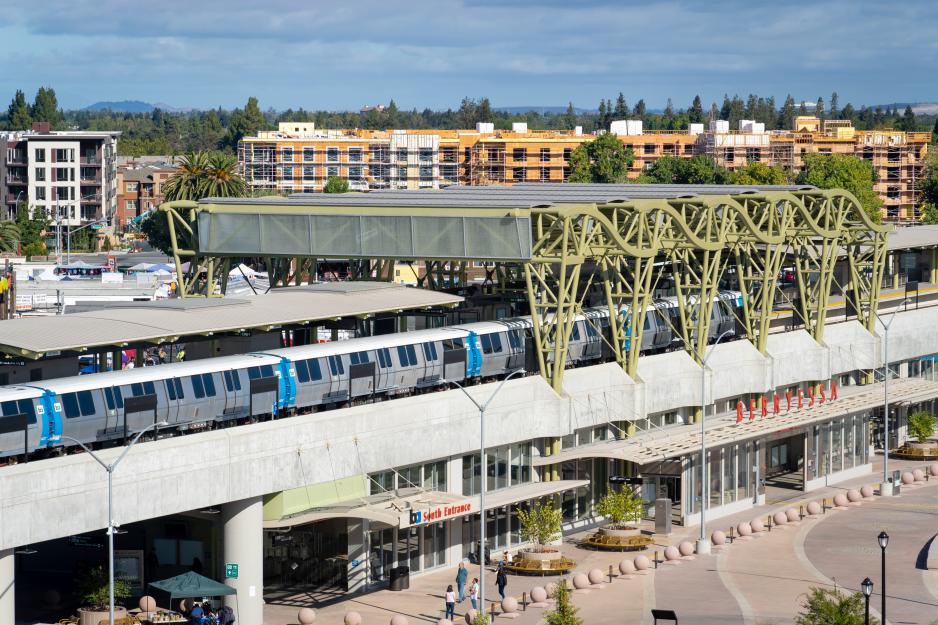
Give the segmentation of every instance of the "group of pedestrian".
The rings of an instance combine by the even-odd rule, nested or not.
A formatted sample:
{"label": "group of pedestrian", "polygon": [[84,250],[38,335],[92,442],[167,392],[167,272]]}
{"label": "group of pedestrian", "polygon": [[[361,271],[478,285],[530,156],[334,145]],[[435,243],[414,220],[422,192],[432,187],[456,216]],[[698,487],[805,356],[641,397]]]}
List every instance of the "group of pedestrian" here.
{"label": "group of pedestrian", "polygon": [[[445,618],[452,620],[455,618],[455,605],[464,601],[466,597],[466,584],[469,574],[464,563],[460,561],[456,577],[456,590],[454,591],[453,585],[448,585],[445,594]],[[505,600],[505,589],[507,585],[507,574],[505,568],[505,562],[500,562],[495,577],[496,585],[501,598]],[[478,578],[473,578],[469,587],[469,599],[474,610],[479,608],[479,596],[480,588]]]}

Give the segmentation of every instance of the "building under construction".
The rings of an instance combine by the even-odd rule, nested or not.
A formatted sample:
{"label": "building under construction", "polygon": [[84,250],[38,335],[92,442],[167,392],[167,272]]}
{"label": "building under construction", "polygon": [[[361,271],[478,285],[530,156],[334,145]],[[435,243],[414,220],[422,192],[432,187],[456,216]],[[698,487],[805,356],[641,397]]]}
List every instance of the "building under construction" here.
{"label": "building under construction", "polygon": [[[346,179],[353,191],[438,188],[454,184],[475,185],[564,182],[569,178],[568,160],[575,147],[596,137],[582,132],[580,128],[569,131],[530,131],[525,123],[514,123],[511,130],[496,130],[492,123],[480,123],[472,130],[317,130],[312,123],[281,123],[279,129],[244,138],[239,145],[239,160],[250,189],[281,194],[321,191],[330,177]],[[686,158],[704,154],[732,172],[754,162],[780,167],[793,175],[802,170],[808,153],[854,155],[870,162],[875,172],[875,189],[883,200],[883,218],[892,221],[915,221],[918,216],[918,181],[922,178],[930,133],[892,130],[859,131],[847,120],[821,120],[815,117],[798,117],[792,130],[766,131],[763,123],[741,119],[738,129],[730,129],[728,121],[714,120],[707,126],[692,123],[686,131],[645,131],[640,120],[613,121],[610,131],[618,135],[636,156],[628,174],[635,179],[663,156]]]}

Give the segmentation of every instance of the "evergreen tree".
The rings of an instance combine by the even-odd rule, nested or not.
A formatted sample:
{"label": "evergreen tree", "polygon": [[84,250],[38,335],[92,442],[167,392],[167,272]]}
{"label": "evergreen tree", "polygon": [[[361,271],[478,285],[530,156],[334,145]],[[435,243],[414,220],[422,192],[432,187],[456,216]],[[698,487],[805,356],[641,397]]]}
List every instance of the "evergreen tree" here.
{"label": "evergreen tree", "polygon": [[30,113],[32,120],[39,122],[44,121],[49,123],[51,129],[60,129],[63,121],[63,115],[58,105],[56,95],[54,89],[50,87],[40,87],[35,97]]}
{"label": "evergreen tree", "polygon": [[731,108],[732,104],[728,94],[725,93],[723,103],[720,109],[720,119],[727,120],[730,118]]}
{"label": "evergreen tree", "polygon": [[840,118],[853,121],[855,116],[855,111],[853,105],[848,102],[844,107],[840,113]]}
{"label": "evergreen tree", "polygon": [[8,108],[8,123],[11,130],[26,130],[30,129],[32,121],[30,115],[29,107],[26,100],[23,90],[17,90],[13,99]]}
{"label": "evergreen tree", "polygon": [[702,123],[704,120],[704,113],[702,108],[702,104],[700,96],[696,95],[693,101],[692,105],[688,111],[689,121],[692,123]]}
{"label": "evergreen tree", "polygon": [[646,105],[643,99],[640,99],[636,104],[633,110],[634,117],[641,120],[645,118],[646,112]]}
{"label": "evergreen tree", "polygon": [[916,125],[915,115],[910,105],[907,105],[903,114],[896,124],[899,129],[909,132],[915,131]]}
{"label": "evergreen tree", "polygon": [[601,99],[599,104],[597,120],[597,130],[602,129],[609,130],[605,127],[606,115],[606,107],[605,100]]}
{"label": "evergreen tree", "polygon": [[397,106],[395,102],[392,97],[386,110],[387,116],[387,123],[388,127],[392,128],[397,128],[400,123],[399,115],[399,111]]}
{"label": "evergreen tree", "polygon": [[936,118],[935,124],[934,124],[932,132],[933,137],[932,138],[933,143],[938,143],[938,118]]}
{"label": "evergreen tree", "polygon": [[244,109],[236,109],[232,114],[228,126],[227,143],[232,149],[237,149],[238,143],[244,136],[256,136],[260,130],[264,129],[267,125],[266,119],[260,110],[257,98],[252,96],[248,100]]}
{"label": "evergreen tree", "polygon": [[614,117],[619,120],[626,119],[629,114],[629,110],[623,93],[619,92],[616,102],[614,112]]}
{"label": "evergreen tree", "polygon": [[759,107],[759,98],[754,94],[749,94],[744,111],[745,119],[756,120]]}
{"label": "evergreen tree", "polygon": [[482,122],[493,122],[493,116],[490,101],[487,97],[483,97],[479,102],[478,111],[478,120]]}
{"label": "evergreen tree", "polygon": [[821,119],[825,119],[825,107],[823,98],[819,97],[817,100],[815,110],[815,116]]}
{"label": "evergreen tree", "polygon": [[789,94],[786,98],[784,103],[779,113],[777,127],[781,129],[792,130],[794,125],[795,113],[795,103],[793,97]]}
{"label": "evergreen tree", "polygon": [[836,91],[831,93],[830,106],[830,117],[833,119],[839,119],[840,111],[838,110],[839,100],[838,95]]}
{"label": "evergreen tree", "polygon": [[564,115],[563,124],[566,129],[572,129],[576,126],[577,118],[576,112],[572,102],[568,102],[568,106]]}
{"label": "evergreen tree", "polygon": [[561,580],[558,585],[556,593],[554,597],[556,603],[554,609],[547,612],[543,615],[546,625],[583,625],[583,620],[577,615],[578,610],[571,602],[566,580]]}
{"label": "evergreen tree", "polygon": [[664,113],[664,116],[669,123],[669,126],[674,120],[675,114],[673,106],[672,99],[669,96]]}
{"label": "evergreen tree", "polygon": [[801,116],[806,116],[807,114],[807,110],[806,105],[804,101],[802,101],[799,107],[798,111],[798,115]]}
{"label": "evergreen tree", "polygon": [[719,111],[715,102],[714,101],[711,105],[709,113],[709,121],[714,121],[719,119]]}

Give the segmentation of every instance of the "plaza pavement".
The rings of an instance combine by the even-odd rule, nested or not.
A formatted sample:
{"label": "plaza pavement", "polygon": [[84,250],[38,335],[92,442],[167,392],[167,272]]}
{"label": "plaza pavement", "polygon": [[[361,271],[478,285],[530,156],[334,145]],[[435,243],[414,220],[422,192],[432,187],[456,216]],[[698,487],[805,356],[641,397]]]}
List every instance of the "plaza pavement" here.
{"label": "plaza pavement", "polygon": [[[850,593],[858,590],[860,581],[868,575],[875,583],[870,612],[879,617],[880,553],[876,538],[882,528],[889,532],[887,610],[891,625],[927,625],[938,620],[938,572],[921,569],[923,550],[938,530],[938,478],[912,487],[904,487],[900,496],[886,500],[877,496],[859,505],[827,512],[714,550],[713,555],[682,559],[679,564],[660,564],[656,570],[627,579],[618,578],[617,562],[638,555],[584,550],[575,544],[584,534],[566,537],[560,550],[577,561],[576,573],[598,568],[607,574],[612,564],[616,577],[603,588],[571,595],[585,624],[652,625],[651,607],[675,610],[682,625],[787,625],[793,622],[810,587],[837,585]],[[410,590],[401,592],[381,591],[355,595],[319,607],[300,595],[265,606],[265,625],[295,625],[299,606],[316,608],[316,625],[342,625],[345,613],[354,610],[362,615],[364,625],[386,625],[395,614],[405,615],[411,624],[434,623],[443,615],[443,592],[447,584],[454,583],[455,566],[411,579]],[[769,504],[712,522],[707,531],[726,528],[789,507],[832,498],[836,493],[878,481],[881,464],[870,475],[806,494],[796,491],[770,491]],[[651,557],[666,546],[697,538],[698,527],[676,528],[671,537],[657,537],[657,543],[644,553]],[[507,593],[517,597],[556,578],[536,578],[510,575]],[[535,625],[543,622],[543,609],[530,607],[516,619],[496,618],[496,622]],[[486,572],[486,599],[498,599],[493,573]],[[892,460],[891,468],[908,469],[924,465]],[[457,624],[469,606],[468,599],[457,607]],[[478,566],[469,566],[469,580],[478,576]]]}

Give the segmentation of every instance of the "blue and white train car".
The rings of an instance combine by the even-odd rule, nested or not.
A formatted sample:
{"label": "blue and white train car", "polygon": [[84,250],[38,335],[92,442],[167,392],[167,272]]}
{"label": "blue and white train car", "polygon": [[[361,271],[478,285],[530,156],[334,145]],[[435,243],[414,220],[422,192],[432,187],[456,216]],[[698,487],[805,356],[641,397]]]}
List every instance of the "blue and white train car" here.
{"label": "blue and white train car", "polygon": [[49,413],[43,401],[45,395],[41,389],[25,386],[9,386],[0,388],[0,420],[19,415],[25,415],[27,420],[25,437],[23,431],[16,431],[0,434],[0,458],[24,454],[24,443],[30,452],[47,447],[57,442],[62,431],[57,431],[54,420],[47,418]]}

